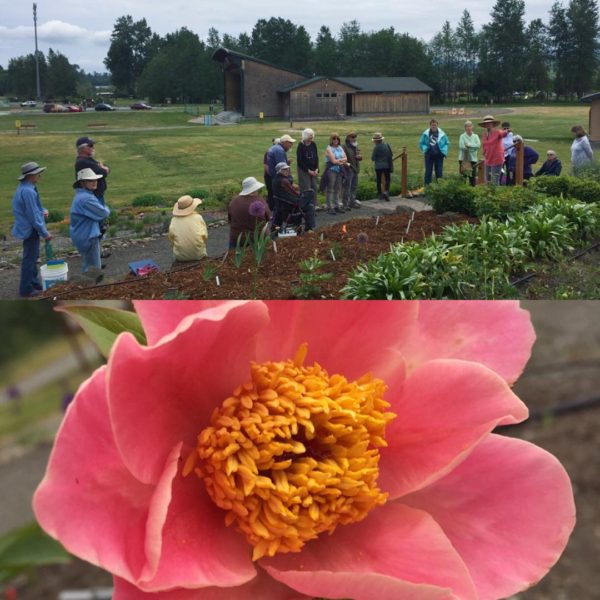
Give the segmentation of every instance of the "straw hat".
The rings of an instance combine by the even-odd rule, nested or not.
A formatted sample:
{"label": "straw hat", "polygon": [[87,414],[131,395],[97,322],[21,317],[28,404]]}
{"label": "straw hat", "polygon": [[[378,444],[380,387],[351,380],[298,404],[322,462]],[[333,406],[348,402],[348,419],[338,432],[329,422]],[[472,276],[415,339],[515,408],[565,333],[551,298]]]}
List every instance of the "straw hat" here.
{"label": "straw hat", "polygon": [[180,197],[174,205],[172,213],[175,216],[187,216],[193,213],[198,206],[202,204],[202,200],[198,198],[193,198],[189,195],[185,195]]}
{"label": "straw hat", "polygon": [[484,127],[485,124],[490,123],[495,127],[499,125],[500,121],[496,119],[492,116],[487,114],[479,124],[480,127]]}
{"label": "straw hat", "polygon": [[294,143],[296,140],[291,137],[290,135],[286,134],[279,138],[279,143],[286,142]]}
{"label": "straw hat", "polygon": [[97,174],[90,168],[84,168],[77,172],[77,176],[76,180],[73,185],[73,189],[79,187],[79,182],[82,181],[96,180],[100,179],[104,176]]}
{"label": "straw hat", "polygon": [[377,132],[375,133],[374,133],[372,137],[372,141],[382,141],[385,139],[381,132]]}
{"label": "straw hat", "polygon": [[264,184],[260,182],[254,177],[246,177],[242,182],[242,190],[239,195],[249,195],[264,187]]}
{"label": "straw hat", "polygon": [[21,174],[18,178],[18,180],[22,180],[26,177],[30,175],[35,175],[40,173],[44,171],[47,167],[41,167],[35,162],[28,162],[21,166]]}

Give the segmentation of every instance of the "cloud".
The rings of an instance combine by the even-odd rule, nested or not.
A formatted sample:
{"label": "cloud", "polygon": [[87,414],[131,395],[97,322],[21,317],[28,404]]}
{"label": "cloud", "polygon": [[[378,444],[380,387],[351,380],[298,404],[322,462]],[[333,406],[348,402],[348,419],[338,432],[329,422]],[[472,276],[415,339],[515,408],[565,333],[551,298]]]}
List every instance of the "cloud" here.
{"label": "cloud", "polygon": [[[52,20],[41,24],[38,28],[38,42],[49,44],[71,45],[83,43],[98,45],[107,45],[110,39],[111,31],[91,31],[82,27],[58,20]],[[12,28],[0,26],[0,36],[6,40],[20,41],[23,40],[32,40],[34,37],[34,30],[33,26],[19,26]]]}

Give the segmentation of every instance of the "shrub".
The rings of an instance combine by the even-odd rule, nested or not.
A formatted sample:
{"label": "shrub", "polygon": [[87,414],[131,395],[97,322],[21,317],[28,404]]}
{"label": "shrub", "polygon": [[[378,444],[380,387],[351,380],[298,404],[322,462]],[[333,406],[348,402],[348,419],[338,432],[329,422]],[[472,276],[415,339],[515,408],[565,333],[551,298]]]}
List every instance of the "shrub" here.
{"label": "shrub", "polygon": [[532,179],[531,187],[535,190],[551,196],[558,196],[571,197],[586,202],[600,202],[600,181],[597,179],[587,179],[578,177],[566,176],[555,177],[547,176]]}
{"label": "shrub", "polygon": [[456,212],[472,216],[476,215],[475,201],[478,194],[477,188],[471,186],[460,177],[454,176],[442,179],[426,187],[426,195],[436,212],[441,213],[449,211]]}
{"label": "shrub", "polygon": [[211,196],[210,192],[203,188],[192,188],[191,190],[184,192],[183,196],[184,195],[189,195],[193,198],[199,198],[205,200],[206,200]]}
{"label": "shrub", "polygon": [[64,220],[64,214],[62,211],[54,209],[50,209],[48,213],[47,219],[46,219],[48,223],[55,223],[60,222]]}
{"label": "shrub", "polygon": [[165,199],[159,194],[152,193],[148,193],[137,196],[132,200],[131,205],[135,207],[160,206],[166,205]]}
{"label": "shrub", "polygon": [[522,212],[539,202],[544,197],[528,187],[512,186],[483,186],[478,189],[474,200],[475,214],[480,218],[485,216],[498,218],[502,219],[511,214]]}

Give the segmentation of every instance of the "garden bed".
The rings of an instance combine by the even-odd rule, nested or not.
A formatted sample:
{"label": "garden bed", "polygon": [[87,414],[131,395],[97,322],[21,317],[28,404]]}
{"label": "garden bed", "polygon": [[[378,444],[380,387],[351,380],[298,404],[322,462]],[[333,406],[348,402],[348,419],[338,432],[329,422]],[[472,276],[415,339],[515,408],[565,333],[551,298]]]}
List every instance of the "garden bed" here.
{"label": "garden bed", "polygon": [[466,221],[477,222],[477,219],[455,214],[437,215],[431,211],[413,213],[413,220],[409,227],[410,213],[370,218],[358,218],[348,222],[320,228],[317,232],[293,238],[280,238],[276,241],[277,253],[270,242],[256,278],[256,292],[254,292],[255,261],[252,252],[249,248],[239,268],[234,264],[234,250],[224,259],[208,259],[190,266],[141,278],[132,277],[122,282],[90,287],[69,283],[51,288],[46,297],[65,299],[119,299],[142,298],[146,299],[179,298],[246,298],[283,299],[297,297],[293,290],[302,284],[301,275],[308,272],[301,270],[300,262],[315,258],[323,264],[312,272],[313,276],[332,274],[328,279],[315,283],[321,289],[311,297],[324,298],[339,298],[341,289],[346,283],[348,275],[355,266],[388,251],[391,244],[402,241],[419,241],[433,233],[439,234],[446,225]]}

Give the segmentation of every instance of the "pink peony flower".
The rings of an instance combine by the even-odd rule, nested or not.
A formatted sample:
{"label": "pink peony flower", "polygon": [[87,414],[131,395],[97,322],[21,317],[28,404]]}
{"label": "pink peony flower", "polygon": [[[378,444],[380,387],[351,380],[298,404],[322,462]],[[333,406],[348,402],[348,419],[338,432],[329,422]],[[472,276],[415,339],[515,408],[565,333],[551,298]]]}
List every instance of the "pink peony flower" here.
{"label": "pink peony flower", "polygon": [[143,347],[127,332],[118,338],[105,365],[81,386],[58,434],[46,474],[34,497],[34,511],[42,527],[74,554],[113,573],[116,600],[272,600],[315,597],[391,600],[488,600],[507,597],[537,582],[559,558],[575,522],[573,496],[567,473],[553,456],[529,443],[491,433],[493,428],[526,420],[528,410],[509,388],[527,362],[534,337],[528,314],[512,302],[289,302],[141,302],[136,304],[149,344]]}

